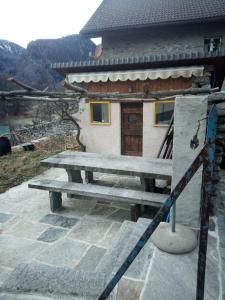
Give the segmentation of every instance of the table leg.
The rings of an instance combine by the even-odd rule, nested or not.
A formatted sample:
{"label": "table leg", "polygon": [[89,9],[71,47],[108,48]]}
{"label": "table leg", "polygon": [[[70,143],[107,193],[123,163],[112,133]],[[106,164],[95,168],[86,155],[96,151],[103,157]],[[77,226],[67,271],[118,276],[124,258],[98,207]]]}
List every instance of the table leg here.
{"label": "table leg", "polygon": [[93,172],[91,171],[85,171],[85,179],[86,183],[93,183]]}
{"label": "table leg", "polygon": [[140,216],[141,218],[141,205],[139,204],[132,204],[130,205],[131,213],[131,221],[137,222],[135,221],[137,221]]}
{"label": "table leg", "polygon": [[[144,191],[149,192],[155,192],[156,189],[155,180],[154,178],[143,178],[143,187]],[[150,208],[146,205],[144,205],[144,213],[148,213],[149,209]]]}
{"label": "table leg", "polygon": [[58,209],[62,207],[62,200],[61,193],[59,192],[51,192],[50,190],[49,194],[50,200],[50,208],[52,212],[53,212]]}
{"label": "table leg", "polygon": [[[79,170],[66,170],[68,175],[68,181],[70,182],[79,183],[83,183],[83,180],[81,176],[81,171]],[[71,194],[67,194],[68,199],[69,198],[71,198],[74,196]]]}
{"label": "table leg", "polygon": [[153,178],[143,178],[143,190],[147,192],[155,192],[155,179]]}
{"label": "table leg", "polygon": [[68,175],[68,181],[71,182],[83,183],[83,181],[81,175],[81,171],[79,170],[66,170]]}

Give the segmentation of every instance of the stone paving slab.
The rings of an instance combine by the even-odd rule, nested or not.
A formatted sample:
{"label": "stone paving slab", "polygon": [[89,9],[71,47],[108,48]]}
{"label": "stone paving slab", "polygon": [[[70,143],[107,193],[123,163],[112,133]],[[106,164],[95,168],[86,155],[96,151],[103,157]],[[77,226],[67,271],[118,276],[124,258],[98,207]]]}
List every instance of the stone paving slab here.
{"label": "stone paving slab", "polygon": [[55,214],[48,214],[39,220],[40,223],[44,223],[53,225],[58,226],[65,228],[72,228],[78,221],[78,219],[74,218],[70,218]]}
{"label": "stone paving slab", "polygon": [[20,221],[13,226],[12,225],[9,229],[5,230],[5,233],[18,237],[36,240],[40,234],[44,231],[49,228],[49,225],[42,224],[35,222],[27,221],[21,220],[23,221]]}
{"label": "stone paving slab", "polygon": [[84,215],[88,215],[95,206],[96,205],[96,201],[85,199],[79,199],[71,198],[73,199],[67,198],[67,195],[63,193],[62,196],[62,200],[63,207],[58,210],[57,213],[58,215],[62,215],[68,217],[80,218],[86,216]]}
{"label": "stone paving slab", "polygon": [[91,210],[90,215],[97,216],[95,217],[100,216],[106,217],[114,213],[117,209],[113,207],[108,206],[106,205],[96,204],[96,206]]}
{"label": "stone paving slab", "polygon": [[40,235],[37,240],[45,242],[51,243],[61,238],[67,234],[67,231],[60,228],[49,228]]}
{"label": "stone paving slab", "polygon": [[94,246],[90,247],[87,252],[83,257],[79,263],[76,267],[76,270],[87,271],[87,272],[94,271],[102,258],[104,255],[106,251],[106,249]]}
{"label": "stone paving slab", "polygon": [[14,217],[10,219],[6,222],[4,223],[0,223],[0,233],[3,234],[7,234],[8,230],[9,230],[15,226],[18,222],[22,220],[22,217],[18,215],[14,215]]}
{"label": "stone paving slab", "polygon": [[108,248],[110,248],[112,243],[113,238],[115,237],[119,230],[121,226],[121,223],[119,222],[113,222],[111,226],[107,232],[105,236],[98,244],[100,246],[107,249]]}
{"label": "stone paving slab", "polygon": [[[143,287],[144,286],[144,282],[142,281],[138,281],[132,280],[125,278],[123,278],[118,285],[117,294],[117,296],[116,300],[139,300],[140,295]],[[149,300],[151,299],[147,299],[145,300]],[[157,299],[160,300],[162,299]]]}
{"label": "stone paving slab", "polygon": [[5,223],[6,222],[13,217],[13,215],[4,213],[0,213],[0,223]]}
{"label": "stone paving slab", "polygon": [[0,265],[13,268],[14,267],[21,263],[28,261],[32,259],[40,253],[40,251],[41,251],[45,250],[48,246],[42,242],[34,241],[22,238],[15,237],[8,235],[0,235]]}
{"label": "stone paving slab", "polygon": [[89,216],[91,217],[85,217],[74,227],[69,235],[72,239],[75,239],[83,241],[88,243],[97,244],[100,240],[104,238],[104,236],[111,225],[113,223],[109,220],[102,219],[98,218],[96,218]]}
{"label": "stone paving slab", "polygon": [[67,238],[60,240],[56,242],[40,254],[37,258],[39,261],[44,263],[61,267],[72,267],[76,265],[87,251],[89,245],[83,243],[79,241],[75,241]]}
{"label": "stone paving slab", "polygon": [[121,222],[123,222],[125,220],[131,220],[131,215],[130,210],[120,209],[118,210],[114,213],[109,216],[108,218],[114,221]]}

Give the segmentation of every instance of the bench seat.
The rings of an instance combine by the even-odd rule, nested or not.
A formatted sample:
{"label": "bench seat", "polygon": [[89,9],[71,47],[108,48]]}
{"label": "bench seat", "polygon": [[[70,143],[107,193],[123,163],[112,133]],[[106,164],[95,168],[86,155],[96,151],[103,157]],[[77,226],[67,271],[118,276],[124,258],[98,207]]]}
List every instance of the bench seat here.
{"label": "bench seat", "polygon": [[[149,206],[160,207],[164,202],[168,195],[154,193],[141,191],[132,190],[123,188],[108,187],[100,185],[88,184],[50,180],[34,180],[29,182],[28,187],[32,188],[50,191],[50,205],[51,211],[54,211],[62,206],[62,201],[61,194],[62,192],[76,196],[80,196],[96,199],[101,199],[105,201],[111,202],[115,201],[130,204],[133,209],[135,205],[144,205]],[[135,213],[131,211],[132,216]],[[132,219],[136,219],[133,216]]]}

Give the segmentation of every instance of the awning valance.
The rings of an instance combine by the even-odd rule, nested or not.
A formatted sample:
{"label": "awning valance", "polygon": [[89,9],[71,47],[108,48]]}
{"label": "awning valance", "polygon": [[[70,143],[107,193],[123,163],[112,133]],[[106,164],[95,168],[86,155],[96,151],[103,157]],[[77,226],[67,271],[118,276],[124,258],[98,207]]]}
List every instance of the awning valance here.
{"label": "awning valance", "polygon": [[130,80],[130,81],[151,79],[149,80],[176,78],[182,77],[186,78],[190,78],[193,76],[203,76],[204,66],[192,66],[190,67],[184,67],[152,69],[141,70],[123,71],[99,72],[79,73],[73,74],[69,74],[68,77],[69,82],[73,83],[74,82],[79,83],[83,82],[87,83],[92,82],[107,82],[108,80],[113,82],[120,81],[125,81]]}

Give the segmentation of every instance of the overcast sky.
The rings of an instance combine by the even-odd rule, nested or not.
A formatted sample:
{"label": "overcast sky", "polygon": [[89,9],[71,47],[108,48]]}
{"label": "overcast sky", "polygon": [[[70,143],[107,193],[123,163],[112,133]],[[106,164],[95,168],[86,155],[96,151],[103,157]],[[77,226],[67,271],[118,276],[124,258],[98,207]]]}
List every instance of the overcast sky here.
{"label": "overcast sky", "polygon": [[68,35],[78,33],[85,24],[96,9],[103,0],[0,0],[0,7],[1,11],[0,22],[0,39],[5,39],[16,43],[24,47],[26,47],[29,42],[33,40],[45,38],[57,38]]}

